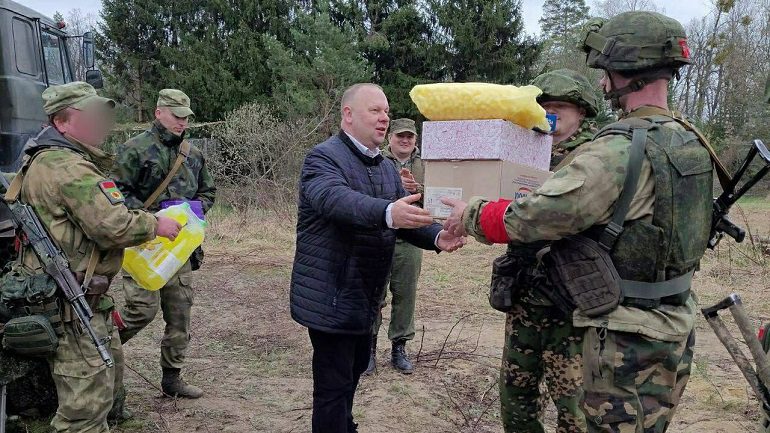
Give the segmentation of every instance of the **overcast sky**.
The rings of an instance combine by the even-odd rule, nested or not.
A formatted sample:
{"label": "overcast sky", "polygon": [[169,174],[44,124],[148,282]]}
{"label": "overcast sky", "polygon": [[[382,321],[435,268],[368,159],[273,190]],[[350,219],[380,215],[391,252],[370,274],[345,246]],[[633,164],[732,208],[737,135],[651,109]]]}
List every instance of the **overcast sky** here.
{"label": "overcast sky", "polygon": [[[93,0],[69,0],[63,4],[60,0],[15,0],[50,17],[58,10],[66,15],[69,10],[78,8],[85,12],[99,13],[101,3]],[[686,25],[693,18],[703,17],[708,9],[709,0],[679,0],[665,2],[665,13]],[[539,26],[538,21],[542,14],[542,7],[545,0],[522,0],[526,30],[530,33],[539,33]],[[663,4],[663,0],[655,0],[659,5]],[[587,4],[592,5],[592,0],[588,0]]]}

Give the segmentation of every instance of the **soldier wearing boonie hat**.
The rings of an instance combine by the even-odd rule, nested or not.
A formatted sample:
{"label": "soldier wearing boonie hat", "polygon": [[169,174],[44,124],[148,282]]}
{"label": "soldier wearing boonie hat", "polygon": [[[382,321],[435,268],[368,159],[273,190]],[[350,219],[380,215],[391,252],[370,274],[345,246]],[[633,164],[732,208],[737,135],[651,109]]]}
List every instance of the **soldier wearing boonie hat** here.
{"label": "soldier wearing boonie hat", "polygon": [[[84,292],[93,312],[91,325],[99,338],[111,337],[108,350],[115,362],[114,368],[106,368],[88,333],[82,332],[61,293],[50,280],[50,291],[56,293],[60,313],[50,318],[52,326],[56,323],[58,346],[47,358],[58,397],[58,409],[50,424],[58,432],[109,432],[107,417],[113,402],[116,383],[122,381],[122,349],[112,317],[114,309],[112,298],[106,294],[111,279],[120,271],[124,248],[138,245],[153,239],[156,235],[174,238],[181,227],[175,221],[138,210],[129,210],[124,204],[124,198],[113,182],[104,175],[111,163],[112,158],[100,149],[110,129],[110,114],[116,102],[98,95],[92,86],[81,81],[47,88],[42,95],[44,111],[49,117],[51,125],[34,138],[25,150],[27,158],[6,192],[6,200],[19,200],[35,209],[51,239],[67,257],[71,270],[77,275],[94,273]],[[45,272],[31,246],[25,244],[10,272],[40,281]],[[10,294],[11,286],[4,284],[0,289]]]}

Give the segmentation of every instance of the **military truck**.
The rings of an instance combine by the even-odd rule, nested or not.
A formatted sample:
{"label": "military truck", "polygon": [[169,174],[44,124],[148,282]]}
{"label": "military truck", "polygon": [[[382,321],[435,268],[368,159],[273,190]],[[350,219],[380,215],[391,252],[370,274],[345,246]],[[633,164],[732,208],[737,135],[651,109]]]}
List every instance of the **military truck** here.
{"label": "military truck", "polygon": [[[81,35],[70,35],[65,32],[64,23],[58,23],[29,8],[10,0],[0,0],[0,172],[15,172],[20,164],[21,150],[29,138],[35,136],[47,122],[40,95],[49,86],[73,81],[73,68],[69,46],[81,46],[87,70],[85,79],[97,88],[102,87],[102,77],[99,71],[94,69],[94,46],[91,31]],[[67,43],[76,38],[81,44]]]}

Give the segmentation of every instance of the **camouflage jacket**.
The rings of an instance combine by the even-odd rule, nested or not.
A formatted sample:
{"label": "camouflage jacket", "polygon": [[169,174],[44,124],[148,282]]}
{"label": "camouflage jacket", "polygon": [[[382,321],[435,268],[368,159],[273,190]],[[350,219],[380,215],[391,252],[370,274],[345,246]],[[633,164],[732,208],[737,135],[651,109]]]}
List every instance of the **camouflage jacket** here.
{"label": "camouflage jacket", "polygon": [[[156,121],[150,129],[131,139],[119,147],[115,170],[115,179],[118,186],[126,197],[126,204],[129,208],[136,209],[142,208],[144,202],[162,182],[174,164],[182,138],[174,135]],[[157,211],[160,202],[173,199],[200,200],[205,213],[213,206],[216,190],[213,180],[206,166],[203,154],[199,149],[193,146],[188,157],[167,187],[149,209]]]}
{"label": "camouflage jacket", "polygon": [[576,132],[566,140],[561,143],[553,145],[550,166],[551,170],[554,170],[569,153],[576,149],[581,145],[585,143],[590,142],[598,131],[596,124],[588,119],[584,119]]}
{"label": "camouflage jacket", "polygon": [[[567,156],[581,145],[591,141],[598,130],[595,123],[587,119],[584,119],[577,131],[567,140],[553,146],[550,167],[553,171]],[[521,298],[522,302],[538,305],[552,305],[551,302],[539,287],[532,287]],[[509,250],[517,248],[517,244],[509,244]],[[544,247],[545,243],[539,246]]]}
{"label": "camouflage jacket", "polygon": [[[102,182],[112,183],[104,175],[112,161],[111,157],[99,149],[83,145],[63,136],[55,128],[47,128],[34,140],[34,144],[26,150],[28,155],[36,155],[27,166],[20,196],[21,201],[33,207],[52,238],[69,260],[73,271],[84,271],[94,242],[100,251],[101,257],[95,272],[112,278],[121,268],[124,248],[141,244],[154,238],[158,220],[151,214],[137,210],[130,210],[123,204],[121,195],[115,191],[118,197],[109,198]],[[23,263],[27,268],[42,271],[41,265],[31,248],[27,247],[23,252]]]}
{"label": "camouflage jacket", "polygon": [[420,184],[418,188],[418,193],[423,193],[424,187],[424,165],[420,156],[419,148],[415,148],[408,160],[403,163],[396,158],[389,148],[386,148],[382,153],[384,157],[392,161],[395,165],[398,171],[403,168],[408,168],[414,177],[416,182]]}
{"label": "camouflage jacket", "polygon": [[[583,145],[572,154],[570,163],[559,170],[536,191],[523,200],[511,203],[503,217],[508,238],[514,243],[523,244],[546,240],[554,240],[585,231],[591,227],[608,223],[612,215],[624,181],[631,140],[624,135],[608,135]],[[640,333],[649,337],[666,341],[686,338],[694,323],[694,303],[691,298],[686,305],[657,310],[643,310],[636,308],[621,306],[608,315],[590,319],[576,312],[574,318],[575,326],[603,327],[620,332]],[[651,222],[655,199],[654,189],[655,181],[649,160],[644,157],[636,192],[632,200],[626,219]],[[469,234],[484,243],[488,243],[479,225],[479,217],[482,209],[489,201],[480,197],[474,197],[468,205],[463,216],[463,221]],[[642,107],[626,115],[626,117],[644,117],[653,113],[659,114],[661,110],[653,107]],[[681,130],[685,129],[673,119],[664,126]]]}

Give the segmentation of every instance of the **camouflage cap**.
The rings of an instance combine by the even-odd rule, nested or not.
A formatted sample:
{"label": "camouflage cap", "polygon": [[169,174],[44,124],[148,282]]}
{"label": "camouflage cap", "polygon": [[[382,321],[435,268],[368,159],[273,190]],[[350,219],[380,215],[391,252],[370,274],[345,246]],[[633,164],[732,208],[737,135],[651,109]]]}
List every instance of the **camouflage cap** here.
{"label": "camouflage cap", "polygon": [[624,12],[606,20],[598,18],[590,20],[586,26],[581,47],[587,54],[586,62],[589,67],[624,72],[631,72],[669,67],[676,69],[691,62],[686,33],[682,25],[676,20],[655,12],[641,11]]}
{"label": "camouflage cap", "polygon": [[188,117],[195,114],[190,107],[190,98],[182,91],[175,89],[164,89],[159,92],[159,97],[157,103],[157,107],[168,107],[175,116],[180,117]]}
{"label": "camouflage cap", "polygon": [[568,69],[561,69],[549,72],[540,75],[533,80],[532,84],[540,88],[543,92],[537,99],[538,104],[550,101],[562,101],[571,103],[579,106],[585,109],[587,117],[595,117],[599,110],[599,99],[596,92],[588,79],[578,72]]}
{"label": "camouflage cap", "polygon": [[116,104],[113,100],[99,96],[93,86],[87,83],[78,81],[65,84],[48,87],[42,94],[44,105],[44,110],[47,115],[53,114],[66,108],[72,108],[81,110],[93,103],[101,103],[109,105],[111,109]]}
{"label": "camouflage cap", "polygon": [[390,134],[398,134],[404,132],[410,132],[416,135],[417,134],[415,122],[414,120],[407,118],[400,118],[392,121],[390,125]]}

